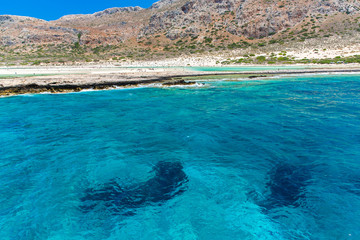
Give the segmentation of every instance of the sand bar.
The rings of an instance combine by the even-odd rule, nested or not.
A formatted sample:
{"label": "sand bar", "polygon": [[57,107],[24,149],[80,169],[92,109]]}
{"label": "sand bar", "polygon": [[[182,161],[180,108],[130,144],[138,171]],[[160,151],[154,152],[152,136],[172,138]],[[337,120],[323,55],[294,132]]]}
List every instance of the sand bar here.
{"label": "sand bar", "polygon": [[276,68],[264,70],[242,71],[197,71],[192,68],[182,67],[144,67],[140,66],[128,67],[121,67],[110,65],[95,65],[74,66],[22,67],[13,67],[9,68],[5,67],[0,68],[0,95],[14,95],[28,93],[53,92],[65,92],[80,91],[84,89],[105,89],[119,87],[130,87],[142,84],[158,83],[161,84],[192,84],[194,80],[198,80],[202,78],[221,76],[234,76],[248,78],[254,78],[288,74],[337,73],[360,73],[360,66],[356,64],[348,64],[344,65],[308,66],[303,68],[297,69]]}

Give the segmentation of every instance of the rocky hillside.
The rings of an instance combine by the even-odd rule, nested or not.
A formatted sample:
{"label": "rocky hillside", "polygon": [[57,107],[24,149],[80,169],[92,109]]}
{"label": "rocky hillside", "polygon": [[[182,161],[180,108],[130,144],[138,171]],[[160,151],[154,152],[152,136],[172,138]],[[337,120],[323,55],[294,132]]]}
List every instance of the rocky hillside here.
{"label": "rocky hillside", "polygon": [[79,32],[76,29],[53,25],[46,21],[38,19],[28,17],[14,16],[0,16],[0,44],[7,46],[26,44],[43,44],[55,42],[66,42],[70,43],[76,40],[76,34]]}
{"label": "rocky hillside", "polygon": [[[157,33],[166,33],[168,38],[173,39],[190,35],[192,36],[196,35],[204,29],[223,30],[233,35],[242,36],[249,38],[260,38],[275,34],[281,31],[295,26],[309,16],[321,16],[322,18],[338,14],[352,15],[360,12],[360,2],[351,0],[302,0],[298,1],[280,0],[196,0],[187,1],[185,0],[172,1],[168,1],[161,1],[155,5],[165,9],[164,10],[151,16],[149,23],[140,32],[140,36],[149,35]],[[164,8],[166,5],[168,9]]]}
{"label": "rocky hillside", "polygon": [[245,47],[251,43],[262,44],[291,41],[304,41],[308,39],[319,39],[337,35],[345,36],[347,34],[358,36],[360,31],[360,2],[356,0],[300,0],[296,1],[288,0],[160,0],[147,9],[137,7],[113,8],[92,14],[82,15],[69,15],[50,22],[29,17],[11,16],[0,16],[0,46],[13,49],[20,49],[31,52],[36,48],[51,49],[61,52],[75,50],[77,54],[92,53],[96,47],[112,46],[116,48],[123,44],[133,49],[144,48],[159,52],[171,49],[185,50],[191,52],[213,50],[218,50]]}

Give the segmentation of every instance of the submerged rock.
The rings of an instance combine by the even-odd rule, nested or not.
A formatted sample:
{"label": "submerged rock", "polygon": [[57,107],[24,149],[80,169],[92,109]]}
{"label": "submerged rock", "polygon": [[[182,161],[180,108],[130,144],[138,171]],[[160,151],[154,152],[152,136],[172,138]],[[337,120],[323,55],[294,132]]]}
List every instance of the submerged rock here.
{"label": "submerged rock", "polygon": [[273,169],[269,172],[270,179],[267,185],[268,191],[269,189],[269,194],[264,201],[258,204],[268,210],[278,207],[286,207],[291,206],[296,207],[300,206],[301,202],[305,197],[305,191],[306,187],[311,179],[311,175],[309,169],[301,166],[297,166],[289,164],[279,164]]}
{"label": "submerged rock", "polygon": [[195,83],[196,82],[181,80],[178,80],[174,81],[169,81],[162,84],[162,85],[167,86],[182,85],[194,85]]}
{"label": "submerged rock", "polygon": [[106,184],[102,189],[95,189],[91,188],[86,190],[85,196],[81,198],[82,204],[81,208],[85,213],[93,210],[99,205],[105,206],[108,209],[114,214],[133,215],[135,209],[149,205],[156,204],[161,204],[171,199],[185,191],[185,184],[188,180],[186,175],[180,162],[170,162],[160,161],[153,168],[155,176],[145,182],[134,185],[128,186],[120,184],[115,179]]}

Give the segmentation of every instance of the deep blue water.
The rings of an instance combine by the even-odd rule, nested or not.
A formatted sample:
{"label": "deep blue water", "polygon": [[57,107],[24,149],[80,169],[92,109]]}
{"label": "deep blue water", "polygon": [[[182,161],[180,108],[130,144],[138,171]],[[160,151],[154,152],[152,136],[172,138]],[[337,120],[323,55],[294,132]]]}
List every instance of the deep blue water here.
{"label": "deep blue water", "polygon": [[207,82],[204,88],[147,88],[62,94],[27,95],[0,99],[0,239],[179,239],[360,239],[360,76],[308,76],[267,80],[234,82],[224,81]]}

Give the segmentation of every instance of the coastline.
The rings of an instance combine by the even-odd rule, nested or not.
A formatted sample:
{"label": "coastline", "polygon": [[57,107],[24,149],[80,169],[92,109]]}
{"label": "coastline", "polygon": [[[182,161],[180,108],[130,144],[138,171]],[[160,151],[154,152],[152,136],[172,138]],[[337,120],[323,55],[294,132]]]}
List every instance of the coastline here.
{"label": "coastline", "polygon": [[[136,65],[129,67],[121,67],[114,65],[96,65],[92,66],[88,65],[72,66],[20,67],[0,68],[0,96],[9,96],[32,93],[41,93],[46,92],[55,93],[78,92],[86,89],[101,90],[107,89],[135,87],[141,85],[145,85],[157,83],[165,86],[178,85],[191,85],[196,83],[196,80],[202,80],[222,77],[252,79],[277,76],[278,75],[312,74],[343,73],[360,73],[360,66],[356,64],[345,64],[341,66],[295,65],[301,68],[294,68],[290,65],[288,69],[282,65],[277,66],[259,65],[250,65],[227,66],[222,68],[231,67],[244,68],[244,71],[220,71],[221,67],[217,66],[212,66],[217,71],[203,71],[195,70],[203,66],[193,67],[166,66],[164,67],[149,67],[142,65]],[[248,70],[249,67],[255,67],[254,70]]]}

